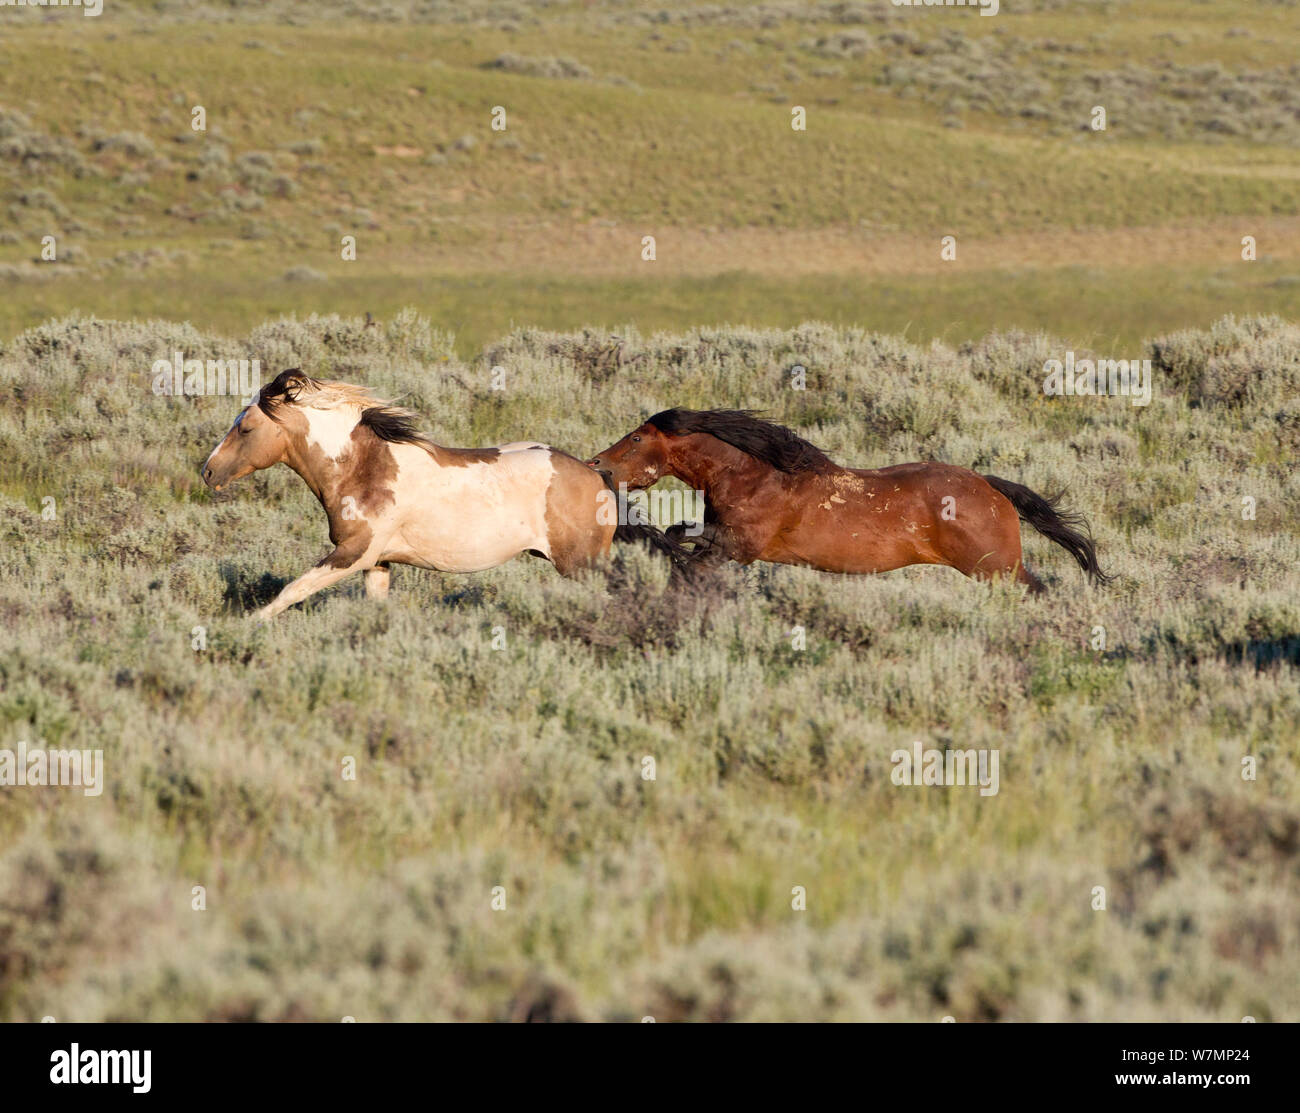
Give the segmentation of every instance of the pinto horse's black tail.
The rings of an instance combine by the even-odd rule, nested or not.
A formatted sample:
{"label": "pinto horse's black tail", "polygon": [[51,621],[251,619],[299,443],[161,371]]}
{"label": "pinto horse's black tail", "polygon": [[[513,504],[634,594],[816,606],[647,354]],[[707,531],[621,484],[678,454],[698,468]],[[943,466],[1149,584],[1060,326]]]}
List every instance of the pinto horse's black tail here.
{"label": "pinto horse's black tail", "polygon": [[1059,505],[1064,492],[1045,497],[1022,485],[985,474],[984,479],[1012,503],[1021,519],[1047,538],[1063,547],[1073,556],[1089,579],[1100,587],[1112,581],[1113,577],[1102,572],[1089,526],[1082,515],[1060,510]]}
{"label": "pinto horse's black tail", "polygon": [[675,542],[662,531],[647,524],[618,524],[612,539],[618,542],[633,542],[643,544],[652,550],[668,557],[674,566],[683,568],[690,564],[693,552]]}

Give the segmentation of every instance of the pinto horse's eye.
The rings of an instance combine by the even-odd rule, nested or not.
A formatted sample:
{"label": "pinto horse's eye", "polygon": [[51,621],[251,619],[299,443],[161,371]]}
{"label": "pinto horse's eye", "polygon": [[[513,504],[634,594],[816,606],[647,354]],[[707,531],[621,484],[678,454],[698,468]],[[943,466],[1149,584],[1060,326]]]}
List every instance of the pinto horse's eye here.
{"label": "pinto horse's eye", "polygon": [[239,435],[242,436],[250,434],[252,432],[252,428],[241,425]]}

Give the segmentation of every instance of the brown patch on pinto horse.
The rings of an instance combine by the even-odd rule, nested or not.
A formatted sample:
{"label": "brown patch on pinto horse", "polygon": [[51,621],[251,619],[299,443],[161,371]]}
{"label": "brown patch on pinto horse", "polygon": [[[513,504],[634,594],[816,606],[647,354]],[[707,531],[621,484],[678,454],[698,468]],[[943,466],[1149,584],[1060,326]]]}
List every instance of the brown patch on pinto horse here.
{"label": "brown patch on pinto horse", "polygon": [[570,577],[608,553],[617,526],[612,502],[604,516],[609,524],[602,524],[600,511],[607,494],[605,483],[578,459],[552,448],[550,452],[553,474],[547,489],[545,519],[551,559],[560,573]]}
{"label": "brown patch on pinto horse", "polygon": [[340,459],[340,466],[349,469],[346,479],[340,483],[339,492],[341,498],[352,496],[367,514],[376,514],[394,502],[394,487],[398,470],[396,461],[388,444],[363,422],[354,429],[351,435],[352,451]]}
{"label": "brown patch on pinto horse", "polygon": [[476,463],[489,463],[499,458],[500,454],[500,448],[447,448],[439,446],[434,449],[434,456],[442,466],[461,467],[466,467]]}

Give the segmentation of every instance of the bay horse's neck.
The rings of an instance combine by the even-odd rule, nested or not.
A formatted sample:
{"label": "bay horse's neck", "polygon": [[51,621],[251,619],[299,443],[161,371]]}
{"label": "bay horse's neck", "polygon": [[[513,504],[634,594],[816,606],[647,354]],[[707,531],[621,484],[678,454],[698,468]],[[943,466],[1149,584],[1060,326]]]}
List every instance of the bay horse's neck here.
{"label": "bay horse's neck", "polygon": [[709,434],[694,433],[675,438],[668,464],[670,473],[693,489],[701,491],[709,504],[729,502],[732,494],[737,498],[766,480],[778,479],[784,474],[771,465]]}

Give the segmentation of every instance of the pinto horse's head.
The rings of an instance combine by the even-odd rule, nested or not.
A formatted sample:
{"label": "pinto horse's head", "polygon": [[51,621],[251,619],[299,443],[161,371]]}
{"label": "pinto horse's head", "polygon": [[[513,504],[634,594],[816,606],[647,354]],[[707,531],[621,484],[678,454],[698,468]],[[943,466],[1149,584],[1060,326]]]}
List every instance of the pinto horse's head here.
{"label": "pinto horse's head", "polygon": [[624,485],[628,491],[649,488],[670,473],[669,460],[670,438],[654,424],[652,419],[587,461],[588,466],[605,476],[614,487]]}
{"label": "pinto horse's head", "polygon": [[284,460],[290,441],[290,435],[278,411],[283,403],[294,401],[299,390],[312,381],[294,369],[282,373],[270,384],[259,391],[253,402],[238,415],[230,429],[205,461],[200,470],[204,482],[214,490],[220,490],[228,483]]}

